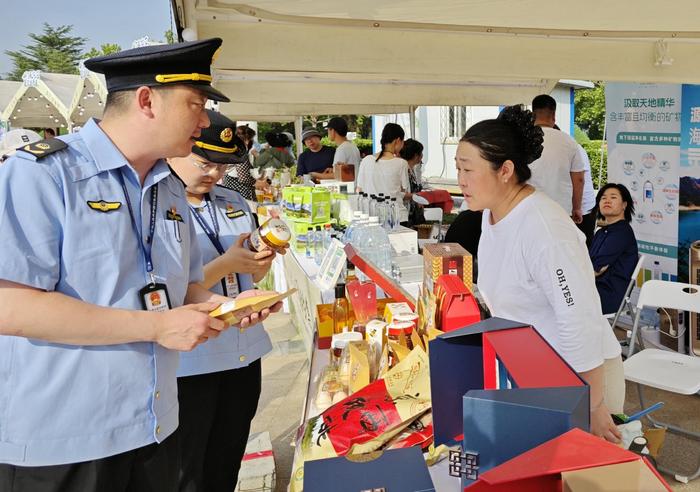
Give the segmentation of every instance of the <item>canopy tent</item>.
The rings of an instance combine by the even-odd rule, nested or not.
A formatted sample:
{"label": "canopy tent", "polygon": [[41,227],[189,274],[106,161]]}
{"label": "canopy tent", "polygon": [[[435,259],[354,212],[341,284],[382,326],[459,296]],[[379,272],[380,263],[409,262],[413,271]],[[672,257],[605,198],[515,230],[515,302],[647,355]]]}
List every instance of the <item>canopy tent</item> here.
{"label": "canopy tent", "polygon": [[335,0],[251,0],[245,5],[229,0],[171,0],[184,38],[222,37],[225,45],[215,61],[215,84],[234,101],[224,108],[235,118],[236,102],[258,107],[246,107],[246,112],[268,115],[314,105],[490,105],[529,101],[534,95],[551,90],[556,80],[567,79],[700,83],[700,64],[696,63],[700,40],[697,19],[700,9],[698,0],[678,0],[671,4],[640,0],[565,2],[554,0],[440,0],[433,1],[357,0],[350,2]]}
{"label": "canopy tent", "polygon": [[8,121],[14,127],[36,128],[66,126],[71,127],[70,113],[69,109],[78,81],[78,75],[46,73],[38,71],[28,71],[23,74],[23,80],[2,114],[2,119]]}
{"label": "canopy tent", "polygon": [[93,72],[85,68],[83,61],[81,61],[79,67],[80,77],[70,105],[70,119],[74,125],[82,125],[93,117],[98,118],[102,116],[107,95],[107,90],[104,75]]}
{"label": "canopy tent", "polygon": [[15,95],[22,84],[21,82],[13,81],[0,80],[0,121],[4,121],[3,115],[4,111]]}

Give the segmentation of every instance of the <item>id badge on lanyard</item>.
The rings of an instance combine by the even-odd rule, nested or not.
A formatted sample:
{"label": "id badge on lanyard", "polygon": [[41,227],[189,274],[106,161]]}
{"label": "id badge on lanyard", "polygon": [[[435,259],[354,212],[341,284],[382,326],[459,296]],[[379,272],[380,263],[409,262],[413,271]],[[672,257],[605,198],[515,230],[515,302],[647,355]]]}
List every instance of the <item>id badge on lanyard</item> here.
{"label": "id badge on lanyard", "polygon": [[[213,229],[208,225],[205,219],[201,216],[199,211],[192,207],[192,215],[204,231],[210,241],[220,255],[224,254],[225,251],[219,239],[219,226],[215,208],[210,199],[209,195],[205,195],[206,199],[207,208],[212,221]],[[240,292],[238,277],[236,273],[230,272],[221,281],[223,291],[225,296],[232,298],[236,297]]]}
{"label": "id badge on lanyard", "polygon": [[130,198],[122,174],[119,172],[119,176],[125,197],[132,224],[139,241],[146,266],[146,270],[149,276],[151,281],[139,290],[139,298],[142,309],[149,311],[164,312],[172,308],[166,284],[155,282],[151,252],[153,239],[155,232],[155,225],[157,213],[158,185],[153,185],[151,189],[151,207],[149,229],[149,233],[145,245],[139,229],[137,225]]}
{"label": "id badge on lanyard", "polygon": [[234,298],[240,293],[240,289],[238,281],[237,274],[233,273],[228,273],[224,279],[225,293],[229,298]]}

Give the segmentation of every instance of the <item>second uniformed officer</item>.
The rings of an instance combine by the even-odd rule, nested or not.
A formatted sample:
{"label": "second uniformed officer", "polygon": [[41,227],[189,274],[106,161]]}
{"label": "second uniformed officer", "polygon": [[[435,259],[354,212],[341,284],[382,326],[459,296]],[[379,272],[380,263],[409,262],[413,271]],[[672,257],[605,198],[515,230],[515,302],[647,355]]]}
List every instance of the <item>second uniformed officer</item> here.
{"label": "second uniformed officer", "polygon": [[[103,121],[90,120],[79,133],[28,145],[0,167],[0,473],[0,488],[3,492],[128,491],[168,491],[176,489],[178,409],[176,375],[179,350],[190,350],[226,328],[206,313],[225,297],[213,295],[197,283],[203,279],[201,257],[181,182],[172,175],[163,157],[186,155],[209,121],[204,106],[208,98],[225,101],[225,96],[211,87],[210,63],[222,40],[208,40],[130,50],[86,61],[87,68],[104,73],[109,93]],[[268,312],[246,318],[241,327],[262,319]]]}
{"label": "second uniformed officer", "polygon": [[[180,406],[181,473],[180,478],[180,492],[232,492],[236,486],[238,473],[245,450],[252,420],[256,412],[261,390],[261,357],[271,350],[272,344],[261,323],[244,330],[229,330],[213,341],[181,355],[178,373],[178,390]],[[245,161],[247,152],[242,141],[234,135],[235,123],[219,113],[208,111],[211,125],[202,131],[188,157],[169,159],[171,166],[184,183],[204,262],[204,286],[216,293],[232,297],[249,290],[269,271],[275,253],[269,250],[253,254],[243,243],[255,227],[255,220],[245,200],[239,193],[216,184],[234,164]]]}

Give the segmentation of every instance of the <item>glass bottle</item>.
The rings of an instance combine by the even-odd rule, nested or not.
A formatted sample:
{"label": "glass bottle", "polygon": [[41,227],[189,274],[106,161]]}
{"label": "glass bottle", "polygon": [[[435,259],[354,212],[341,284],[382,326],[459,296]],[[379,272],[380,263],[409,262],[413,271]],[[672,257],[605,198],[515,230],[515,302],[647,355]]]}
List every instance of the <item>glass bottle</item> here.
{"label": "glass bottle", "polygon": [[338,283],[335,287],[335,299],[333,307],[333,334],[337,334],[349,331],[348,320],[349,306],[348,301],[345,295],[345,283]]}

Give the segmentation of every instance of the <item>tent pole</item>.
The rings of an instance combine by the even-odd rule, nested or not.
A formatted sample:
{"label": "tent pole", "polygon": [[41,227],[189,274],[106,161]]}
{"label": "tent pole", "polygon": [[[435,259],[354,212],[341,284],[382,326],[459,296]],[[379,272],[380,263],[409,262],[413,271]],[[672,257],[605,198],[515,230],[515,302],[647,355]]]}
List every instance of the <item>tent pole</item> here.
{"label": "tent pole", "polygon": [[303,142],[301,141],[303,126],[303,116],[297,116],[294,122],[295,130],[296,152],[297,161],[303,149]]}
{"label": "tent pole", "polygon": [[415,106],[409,106],[410,134],[411,138],[415,139],[416,129],[416,118],[415,114],[416,108]]}

